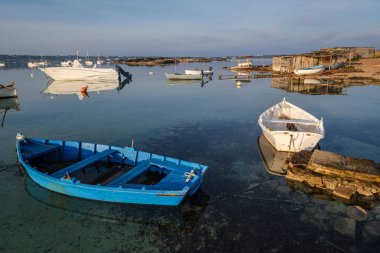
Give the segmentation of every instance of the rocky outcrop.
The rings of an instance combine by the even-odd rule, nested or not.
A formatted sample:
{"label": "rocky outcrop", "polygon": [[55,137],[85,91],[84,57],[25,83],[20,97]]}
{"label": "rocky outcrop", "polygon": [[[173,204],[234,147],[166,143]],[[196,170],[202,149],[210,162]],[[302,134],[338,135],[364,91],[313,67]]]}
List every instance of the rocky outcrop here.
{"label": "rocky outcrop", "polygon": [[145,57],[147,58],[140,57],[142,58],[137,58],[121,59],[112,61],[113,64],[125,64],[131,66],[148,66],[167,65],[179,63],[183,63],[204,62],[220,61],[224,61],[227,59],[220,57],[213,57],[209,58],[201,57],[182,57],[177,58],[159,57],[156,58],[152,57]]}
{"label": "rocky outcrop", "polygon": [[314,151],[302,151],[295,154],[290,158],[286,179],[291,182],[298,182],[310,187],[319,192],[323,192],[330,195],[335,199],[350,204],[360,202],[364,202],[368,203],[380,200],[380,174],[379,165],[372,160],[349,157],[325,151],[316,150]]}

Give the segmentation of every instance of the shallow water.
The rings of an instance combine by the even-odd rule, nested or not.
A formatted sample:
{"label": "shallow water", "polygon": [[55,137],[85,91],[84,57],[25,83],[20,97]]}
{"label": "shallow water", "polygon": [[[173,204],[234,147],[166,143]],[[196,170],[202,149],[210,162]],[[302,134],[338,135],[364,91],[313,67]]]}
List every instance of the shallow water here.
{"label": "shallow water", "polygon": [[[273,87],[272,79],[255,79],[237,86],[234,80],[218,80],[218,75],[232,73],[221,69],[234,63],[212,62],[215,73],[212,81],[205,84],[195,83],[168,83],[164,77],[164,72],[174,72],[174,66],[158,67],[123,67],[133,75],[133,81],[119,91],[89,92],[89,97],[81,101],[77,95],[49,95],[41,93],[47,86],[46,78],[40,71],[23,68],[0,70],[0,83],[7,83],[12,80],[16,82],[19,99],[20,111],[12,110],[7,112],[3,126],[0,130],[0,167],[9,166],[0,173],[0,252],[174,252],[281,252],[285,251],[298,252],[380,252],[380,206],[368,211],[368,218],[364,221],[357,221],[348,217],[349,207],[334,201],[307,195],[288,187],[284,178],[270,174],[266,170],[258,150],[258,138],[261,131],[256,121],[260,113],[284,97],[288,100],[316,116],[324,118],[326,137],[320,143],[321,149],[380,161],[380,140],[379,86],[353,86],[346,89],[345,95],[307,95]],[[132,139],[138,149],[191,161],[199,162],[210,166],[200,192],[177,208],[109,204],[76,199],[46,191],[18,173],[16,168],[15,139],[16,132],[21,132],[28,136],[56,139],[77,140],[121,146],[130,144]],[[201,64],[179,64],[176,68],[178,73],[187,68],[201,67]]]}

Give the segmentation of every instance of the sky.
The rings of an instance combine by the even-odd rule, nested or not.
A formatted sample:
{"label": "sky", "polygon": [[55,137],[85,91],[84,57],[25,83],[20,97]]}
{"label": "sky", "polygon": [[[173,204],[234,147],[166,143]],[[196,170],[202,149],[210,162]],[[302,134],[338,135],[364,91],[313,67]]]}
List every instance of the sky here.
{"label": "sky", "polygon": [[211,56],[289,54],[307,52],[325,47],[348,46],[371,46],[380,49],[380,0],[320,0],[314,1],[302,0],[267,0],[263,1],[249,0],[125,0],[0,0],[0,54],[65,55],[74,55],[78,50],[82,56],[87,52],[91,55],[142,56]]}

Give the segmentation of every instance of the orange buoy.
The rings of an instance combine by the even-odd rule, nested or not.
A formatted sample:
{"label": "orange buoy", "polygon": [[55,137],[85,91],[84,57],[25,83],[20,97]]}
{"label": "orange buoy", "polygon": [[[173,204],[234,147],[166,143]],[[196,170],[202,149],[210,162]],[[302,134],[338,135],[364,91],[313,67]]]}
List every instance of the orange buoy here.
{"label": "orange buoy", "polygon": [[88,86],[84,86],[81,88],[81,92],[82,92],[86,93],[87,91]]}

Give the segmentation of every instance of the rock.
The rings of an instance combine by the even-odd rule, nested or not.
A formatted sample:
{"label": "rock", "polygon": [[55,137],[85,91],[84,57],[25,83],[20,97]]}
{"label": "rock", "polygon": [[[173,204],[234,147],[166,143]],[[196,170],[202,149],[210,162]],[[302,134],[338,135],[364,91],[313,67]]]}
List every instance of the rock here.
{"label": "rock", "polygon": [[339,179],[335,178],[327,177],[323,177],[322,180],[322,182],[325,187],[330,190],[334,190],[340,182]]}
{"label": "rock", "polygon": [[290,207],[291,210],[296,212],[297,211],[301,210],[302,208],[302,206],[298,204],[291,204]]}
{"label": "rock", "polygon": [[278,185],[278,184],[277,180],[271,179],[273,180],[269,180],[263,183],[263,185],[270,189],[270,190],[274,190]]}
{"label": "rock", "polygon": [[262,184],[258,183],[250,183],[248,187],[248,190],[256,188]]}
{"label": "rock", "polygon": [[324,184],[322,182],[322,178],[319,176],[317,176],[312,174],[308,174],[305,178],[305,182],[309,185],[313,187],[324,188]]}
{"label": "rock", "polygon": [[373,221],[366,223],[363,228],[363,238],[370,239],[378,239],[380,236],[380,221]]}
{"label": "rock", "polygon": [[380,221],[380,214],[379,214],[375,216],[375,219]]}
{"label": "rock", "polygon": [[363,221],[367,220],[368,217],[367,212],[366,210],[359,206],[348,206],[346,210],[346,213],[348,217],[353,219],[357,221]]}
{"label": "rock", "polygon": [[350,239],[355,239],[356,237],[356,221],[352,219],[344,217],[339,217],[335,220],[334,225],[334,230],[339,234],[345,237],[352,238]]}
{"label": "rock", "polygon": [[374,195],[372,191],[374,189],[368,185],[362,184],[359,186],[358,186],[357,190],[358,194],[368,197],[370,197]]}
{"label": "rock", "polygon": [[346,186],[340,185],[339,187],[338,185],[332,193],[334,197],[341,201],[345,203],[351,203],[351,202],[355,196],[354,195],[356,192],[356,187],[354,186]]}
{"label": "rock", "polygon": [[278,193],[288,194],[292,191],[288,186],[284,185],[279,185],[276,189],[276,191],[280,192]]}
{"label": "rock", "polygon": [[293,193],[294,200],[298,202],[303,205],[305,205],[309,202],[309,198],[302,192],[297,191]]}
{"label": "rock", "polygon": [[325,208],[325,209],[328,213],[337,214],[345,214],[346,210],[346,205],[338,202],[331,202],[333,203],[329,203]]}

